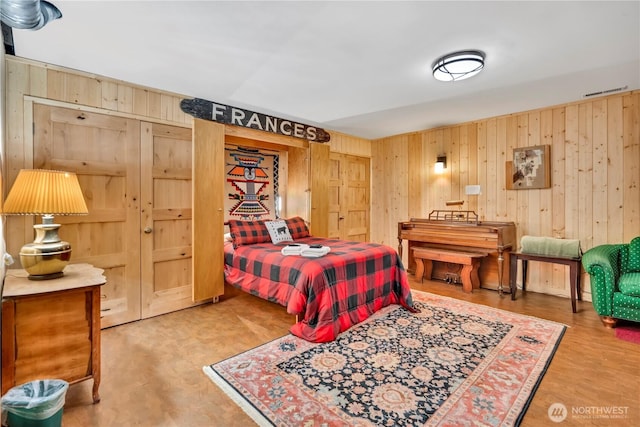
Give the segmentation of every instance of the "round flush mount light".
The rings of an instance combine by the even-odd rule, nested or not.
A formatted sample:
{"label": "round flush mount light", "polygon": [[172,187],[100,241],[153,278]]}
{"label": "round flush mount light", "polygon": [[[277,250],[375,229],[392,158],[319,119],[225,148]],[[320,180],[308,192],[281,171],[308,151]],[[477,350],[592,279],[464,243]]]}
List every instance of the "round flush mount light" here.
{"label": "round flush mount light", "polygon": [[454,81],[466,79],[477,74],[483,69],[485,56],[483,52],[475,50],[466,50],[452,53],[444,56],[435,61],[432,66],[433,74],[434,78],[441,81]]}

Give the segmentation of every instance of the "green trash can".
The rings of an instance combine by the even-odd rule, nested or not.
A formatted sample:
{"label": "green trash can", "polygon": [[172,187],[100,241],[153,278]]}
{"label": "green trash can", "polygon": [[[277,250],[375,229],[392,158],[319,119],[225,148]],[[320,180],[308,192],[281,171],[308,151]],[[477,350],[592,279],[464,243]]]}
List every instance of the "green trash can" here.
{"label": "green trash can", "polygon": [[2,418],[9,427],[60,427],[62,423],[62,416],[66,393],[69,385],[66,381],[54,379],[33,381],[11,388],[2,398]]}

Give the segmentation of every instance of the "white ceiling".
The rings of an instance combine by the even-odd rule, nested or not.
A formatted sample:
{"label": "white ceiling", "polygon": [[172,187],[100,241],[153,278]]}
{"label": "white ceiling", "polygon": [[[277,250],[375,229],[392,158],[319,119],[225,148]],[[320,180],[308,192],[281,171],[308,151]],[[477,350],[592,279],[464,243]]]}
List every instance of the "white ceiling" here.
{"label": "white ceiling", "polygon": [[[640,89],[640,1],[530,1],[470,1],[356,1],[348,2],[326,1],[83,1],[49,0],[62,11],[63,17],[37,31],[13,29],[15,55],[251,110],[368,138],[376,138],[584,99],[585,94],[617,88]],[[440,56],[458,50],[479,49],[486,53],[486,67],[480,74],[468,80],[451,83],[435,81],[429,67]]]}

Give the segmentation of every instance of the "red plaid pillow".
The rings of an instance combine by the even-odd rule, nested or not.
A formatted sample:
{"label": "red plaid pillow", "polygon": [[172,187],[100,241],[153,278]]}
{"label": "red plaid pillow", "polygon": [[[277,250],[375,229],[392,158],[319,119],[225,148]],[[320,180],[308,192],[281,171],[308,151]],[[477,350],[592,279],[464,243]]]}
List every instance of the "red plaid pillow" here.
{"label": "red plaid pillow", "polygon": [[286,219],[284,219],[290,232],[291,236],[294,240],[300,238],[309,237],[310,235],[309,231],[306,224],[302,218],[298,216]]}
{"label": "red plaid pillow", "polygon": [[244,245],[248,245],[256,243],[262,243],[271,242],[271,238],[267,228],[263,220],[252,221],[236,220],[229,220],[228,223],[231,236],[234,248]]}

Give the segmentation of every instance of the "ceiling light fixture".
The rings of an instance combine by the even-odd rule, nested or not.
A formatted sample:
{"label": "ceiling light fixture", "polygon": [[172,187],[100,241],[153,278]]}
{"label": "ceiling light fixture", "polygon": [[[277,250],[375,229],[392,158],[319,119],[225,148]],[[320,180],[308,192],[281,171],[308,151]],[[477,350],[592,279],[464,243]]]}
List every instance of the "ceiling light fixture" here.
{"label": "ceiling light fixture", "polygon": [[466,79],[477,74],[483,69],[485,56],[483,52],[475,50],[466,50],[452,53],[444,56],[435,61],[432,66],[433,74],[434,78],[441,81],[454,81]]}

